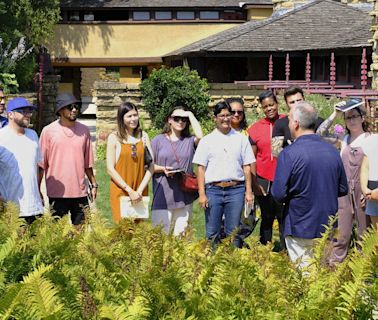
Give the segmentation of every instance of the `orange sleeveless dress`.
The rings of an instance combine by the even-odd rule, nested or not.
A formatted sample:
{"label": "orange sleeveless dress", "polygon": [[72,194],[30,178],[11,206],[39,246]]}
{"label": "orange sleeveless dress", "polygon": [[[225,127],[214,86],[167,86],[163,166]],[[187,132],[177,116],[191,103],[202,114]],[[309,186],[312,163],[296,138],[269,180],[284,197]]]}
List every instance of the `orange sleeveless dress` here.
{"label": "orange sleeveless dress", "polygon": [[[138,141],[136,144],[136,155],[133,159],[132,154],[132,144],[121,143],[121,148],[119,157],[116,163],[115,169],[127,184],[129,186],[136,191],[142,181],[145,174],[144,165],[144,145],[142,140]],[[111,180],[110,185],[110,203],[112,211],[113,220],[117,223],[121,220],[120,207],[120,196],[128,196],[128,193]],[[142,193],[143,197],[148,195],[148,187],[146,187]]]}

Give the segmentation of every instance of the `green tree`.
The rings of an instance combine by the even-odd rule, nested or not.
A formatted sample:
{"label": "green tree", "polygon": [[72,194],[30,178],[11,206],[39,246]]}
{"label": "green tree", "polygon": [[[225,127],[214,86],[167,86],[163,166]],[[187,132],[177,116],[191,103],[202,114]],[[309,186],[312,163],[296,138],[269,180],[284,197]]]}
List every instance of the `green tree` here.
{"label": "green tree", "polygon": [[201,120],[207,118],[209,113],[208,105],[210,98],[208,93],[209,87],[206,79],[201,79],[196,71],[192,71],[185,67],[168,68],[164,67],[153,71],[149,77],[142,82],[141,89],[143,95],[145,110],[149,113],[155,127],[162,128],[166,117],[172,107],[178,104],[184,105],[195,114],[197,118]]}
{"label": "green tree", "polygon": [[[16,79],[22,78],[22,83],[26,83],[31,80],[32,74],[30,70],[34,69],[34,59],[30,57],[30,53],[37,52],[41,46],[45,45],[53,33],[53,27],[59,21],[60,5],[59,0],[0,0],[0,63],[0,74],[9,74],[16,73]],[[7,85],[3,80],[3,84]],[[13,89],[17,87],[13,85]]]}

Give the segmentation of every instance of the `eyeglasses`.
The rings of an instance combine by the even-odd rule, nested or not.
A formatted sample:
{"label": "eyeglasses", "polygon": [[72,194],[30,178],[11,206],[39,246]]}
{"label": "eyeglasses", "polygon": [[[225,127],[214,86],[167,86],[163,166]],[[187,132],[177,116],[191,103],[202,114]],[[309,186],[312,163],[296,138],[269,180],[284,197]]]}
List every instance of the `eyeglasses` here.
{"label": "eyeglasses", "polygon": [[348,121],[362,117],[359,115],[353,115],[351,116],[345,117],[345,120],[349,120]]}
{"label": "eyeglasses", "polygon": [[188,119],[187,117],[173,116],[172,118],[176,123],[177,121],[177,123],[181,121],[181,122],[186,123],[187,123]]}
{"label": "eyeglasses", "polygon": [[221,119],[224,119],[232,117],[232,114],[218,114],[217,117]]}
{"label": "eyeglasses", "polygon": [[16,109],[12,111],[22,114],[24,116],[32,116],[33,112],[33,110],[27,109]]}
{"label": "eyeglasses", "polygon": [[232,110],[231,113],[233,115],[239,114],[237,115],[241,114],[239,115],[244,115],[244,111],[234,110]]}
{"label": "eyeglasses", "polygon": [[72,111],[75,107],[76,110],[80,110],[80,107],[76,104],[71,104],[65,107],[70,111]]}
{"label": "eyeglasses", "polygon": [[134,160],[137,156],[137,148],[135,144],[132,144],[131,147],[131,152],[132,150],[131,156]]}

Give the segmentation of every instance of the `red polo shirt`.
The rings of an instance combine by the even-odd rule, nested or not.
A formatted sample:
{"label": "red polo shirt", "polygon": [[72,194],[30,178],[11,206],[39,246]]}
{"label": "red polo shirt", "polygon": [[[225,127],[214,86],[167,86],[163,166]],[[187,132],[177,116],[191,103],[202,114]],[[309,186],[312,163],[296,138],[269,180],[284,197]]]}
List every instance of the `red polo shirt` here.
{"label": "red polo shirt", "polygon": [[[248,129],[248,133],[250,138],[251,143],[257,147],[256,164],[257,174],[261,177],[273,182],[276,168],[276,158],[274,158],[271,152],[271,141],[274,123],[278,119],[272,120],[264,118],[255,123]],[[279,115],[279,118],[283,118],[286,115]]]}

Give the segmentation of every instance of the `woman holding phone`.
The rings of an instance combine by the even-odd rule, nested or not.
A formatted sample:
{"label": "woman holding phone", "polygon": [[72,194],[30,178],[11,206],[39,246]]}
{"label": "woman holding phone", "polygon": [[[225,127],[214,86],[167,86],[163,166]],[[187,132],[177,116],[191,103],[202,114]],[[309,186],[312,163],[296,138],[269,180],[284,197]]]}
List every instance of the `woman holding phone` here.
{"label": "woman holding phone", "polygon": [[[155,158],[153,182],[152,221],[153,226],[162,225],[165,232],[177,235],[185,231],[192,213],[192,203],[199,196],[195,193],[189,193],[184,191],[180,188],[181,180],[181,172],[193,173],[192,164],[195,149],[203,135],[202,130],[199,123],[192,112],[188,111],[182,106],[177,106],[172,109],[167,117],[165,125],[161,134],[157,135],[152,141],[152,148]],[[191,124],[194,136],[190,135],[189,128]]]}

